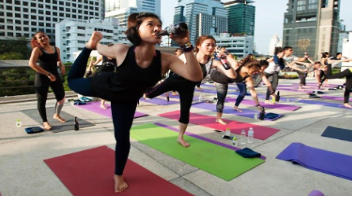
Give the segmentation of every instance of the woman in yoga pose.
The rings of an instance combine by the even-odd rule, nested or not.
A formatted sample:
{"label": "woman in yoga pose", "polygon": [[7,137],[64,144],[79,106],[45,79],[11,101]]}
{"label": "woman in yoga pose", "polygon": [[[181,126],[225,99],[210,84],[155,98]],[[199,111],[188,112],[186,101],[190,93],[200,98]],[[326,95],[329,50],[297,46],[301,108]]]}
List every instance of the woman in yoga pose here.
{"label": "woman in yoga pose", "polygon": [[[170,33],[170,38],[180,45],[183,50],[187,62],[185,64],[173,54],[162,53],[154,48],[161,42],[161,38],[159,34],[162,30],[161,28],[162,24],[160,19],[156,14],[143,12],[131,14],[128,18],[128,28],[125,33],[133,46],[118,44],[109,47],[98,42],[104,37],[100,32],[93,32],[92,36],[72,66],[68,78],[69,85],[71,89],[83,95],[99,97],[106,100],[111,101],[111,108],[114,127],[114,133],[116,141],[115,158],[115,172],[114,176],[115,184],[115,192],[122,192],[128,188],[128,184],[124,181],[123,172],[128,158],[130,147],[130,129],[132,125],[137,104],[139,100],[148,88],[155,85],[169,69],[186,79],[191,81],[198,82],[202,79],[202,72],[198,62],[192,51],[193,47],[189,42],[189,34],[187,30],[176,36]],[[98,50],[99,54],[116,59],[118,65],[115,72],[101,72],[93,77],[83,78],[87,62],[91,52],[94,48]]]}
{"label": "woman in yoga pose", "polygon": [[[190,110],[192,104],[194,93],[195,86],[201,81],[195,82],[188,80],[181,76],[176,74],[173,74],[162,83],[158,85],[154,88],[147,92],[146,95],[148,98],[152,98],[162,94],[171,90],[175,90],[179,93],[180,101],[180,107],[179,130],[179,135],[177,141],[185,147],[191,146],[191,145],[182,138],[187,128],[189,122],[189,118]],[[235,70],[237,66],[237,62],[232,58],[230,61],[234,67],[228,70],[225,70],[220,61],[213,60],[212,55],[215,49],[216,40],[210,35],[206,35],[198,38],[196,42],[196,53],[195,55],[200,65],[202,72],[203,79],[209,79],[209,75],[211,70],[217,71],[230,78],[235,78],[236,76]],[[179,57],[185,62],[186,62],[184,54]]]}

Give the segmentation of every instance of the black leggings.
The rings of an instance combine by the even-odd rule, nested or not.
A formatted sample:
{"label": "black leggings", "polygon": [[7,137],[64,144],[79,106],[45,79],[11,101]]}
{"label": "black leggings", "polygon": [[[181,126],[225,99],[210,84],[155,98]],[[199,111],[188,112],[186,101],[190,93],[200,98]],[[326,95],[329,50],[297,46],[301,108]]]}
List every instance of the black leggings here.
{"label": "black leggings", "polygon": [[325,81],[326,79],[327,81],[327,72],[325,72],[321,70],[320,73],[320,85],[322,85]]}
{"label": "black leggings", "polygon": [[216,83],[217,98],[218,100],[217,99],[216,109],[218,113],[222,113],[224,108],[224,105],[228,90],[228,84]]}
{"label": "black leggings", "polygon": [[49,85],[54,93],[56,100],[58,101],[62,100],[65,96],[65,93],[63,85],[59,76],[60,75],[55,75],[56,79],[56,81],[52,82],[47,76],[37,73],[35,77],[35,86],[37,98],[37,108],[41,118],[43,122],[47,122],[46,105],[49,87]]}
{"label": "black leggings", "polygon": [[[279,72],[275,72],[272,74],[265,73],[265,74],[272,86],[273,91],[275,92],[278,85],[279,78],[278,73]],[[271,93],[270,89],[268,88],[267,87],[266,100],[269,100]]]}
{"label": "black leggings", "polygon": [[238,83],[236,83],[237,86],[239,90],[239,95],[237,97],[235,104],[236,107],[238,107],[245,97],[246,96],[247,90],[246,83],[242,82]]}
{"label": "black leggings", "polygon": [[180,115],[179,122],[184,124],[188,124],[189,122],[189,116],[194,94],[194,89],[197,83],[185,80],[185,79],[181,82],[177,82],[175,78],[171,76],[171,77],[167,78],[165,81],[153,88],[148,91],[147,90],[146,96],[149,98],[153,98],[162,94],[169,91],[176,91],[179,93],[180,101]]}
{"label": "black leggings", "polygon": [[[130,131],[133,121],[134,115],[136,110],[137,102],[128,104],[122,104],[111,102],[111,106],[112,116],[114,127],[114,134],[116,142],[115,155],[115,175],[122,175],[127,161],[130,149]],[[89,79],[83,78],[85,73],[86,67],[90,54],[91,50],[84,48],[73,64],[68,75],[68,83],[71,89],[78,93],[88,96],[92,96],[92,92],[91,83]]]}
{"label": "black leggings", "polygon": [[346,83],[344,95],[344,103],[349,103],[350,91],[351,93],[352,85],[352,73],[350,69],[345,69],[345,70],[339,73],[332,75],[330,75],[326,78],[328,79],[341,78],[346,77]]}

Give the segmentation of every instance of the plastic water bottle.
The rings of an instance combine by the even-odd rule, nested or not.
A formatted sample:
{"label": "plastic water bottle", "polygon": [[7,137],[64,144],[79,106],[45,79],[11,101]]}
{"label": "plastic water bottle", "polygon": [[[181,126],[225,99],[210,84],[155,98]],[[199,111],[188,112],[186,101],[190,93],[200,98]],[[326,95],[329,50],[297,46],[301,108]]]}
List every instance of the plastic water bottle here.
{"label": "plastic water bottle", "polygon": [[19,119],[17,120],[16,121],[16,127],[21,127],[22,125],[21,120]]}
{"label": "plastic water bottle", "polygon": [[315,94],[318,94],[318,89],[316,87],[315,91]]}
{"label": "plastic water bottle", "polygon": [[256,119],[257,121],[258,117],[258,113],[255,113],[254,115],[254,119]]}
{"label": "plastic water bottle", "polygon": [[199,95],[199,102],[202,102],[202,97],[203,96]]}
{"label": "plastic water bottle", "polygon": [[246,144],[246,140],[245,142],[246,138],[246,134],[245,130],[243,130],[241,131],[240,144]]}
{"label": "plastic water bottle", "polygon": [[234,137],[232,139],[232,144],[233,146],[237,146],[237,139],[238,138]]}
{"label": "plastic water bottle", "polygon": [[227,128],[226,129],[225,134],[226,136],[230,136],[231,132],[229,127]]}
{"label": "plastic water bottle", "polygon": [[251,127],[248,132],[248,142],[249,144],[253,143],[254,139],[254,131],[252,127]]}

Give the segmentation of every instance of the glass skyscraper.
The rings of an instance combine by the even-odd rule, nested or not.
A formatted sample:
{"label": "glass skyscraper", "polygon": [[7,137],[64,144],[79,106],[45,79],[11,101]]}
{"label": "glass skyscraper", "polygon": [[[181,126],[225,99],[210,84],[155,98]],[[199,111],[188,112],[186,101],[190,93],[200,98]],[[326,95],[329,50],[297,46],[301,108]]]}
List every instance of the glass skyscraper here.
{"label": "glass skyscraper", "polygon": [[224,3],[225,7],[228,11],[228,30],[230,34],[244,34],[252,36],[254,36],[255,30],[255,6],[249,4],[253,3],[253,1],[249,0],[235,0],[228,2]]}
{"label": "glass skyscraper", "polygon": [[174,23],[185,22],[187,23],[189,30],[191,43],[194,44],[197,38],[202,35],[208,34],[217,35],[221,35],[219,34],[228,31],[227,26],[227,11],[224,7],[223,3],[219,0],[178,0],[178,6],[175,8]]}

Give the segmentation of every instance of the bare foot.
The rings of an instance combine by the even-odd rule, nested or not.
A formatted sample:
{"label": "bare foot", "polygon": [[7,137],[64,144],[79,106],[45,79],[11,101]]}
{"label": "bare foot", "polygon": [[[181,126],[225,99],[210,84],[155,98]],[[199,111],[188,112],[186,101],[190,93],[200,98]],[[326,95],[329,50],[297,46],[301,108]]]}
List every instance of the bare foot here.
{"label": "bare foot", "polygon": [[344,106],[348,108],[352,108],[352,106],[348,103],[344,103]]}
{"label": "bare foot", "polygon": [[300,86],[298,89],[299,90],[303,90],[303,87]]}
{"label": "bare foot", "polygon": [[87,43],[86,43],[85,47],[92,50],[95,50],[98,42],[103,38],[103,36],[100,32],[94,31],[91,37]]}
{"label": "bare foot", "polygon": [[243,111],[236,106],[232,107],[235,108],[233,109],[239,112],[241,112]]}
{"label": "bare foot", "polygon": [[43,129],[46,130],[51,130],[52,128],[48,122],[43,122],[43,127],[44,125]]}
{"label": "bare foot", "polygon": [[60,122],[64,123],[67,121],[59,116],[61,115],[55,114],[54,114],[53,118],[58,120]]}
{"label": "bare foot", "polygon": [[273,105],[274,104],[269,101],[269,100],[265,100],[264,104],[265,102],[265,104],[269,104]]}
{"label": "bare foot", "polygon": [[122,174],[121,176],[115,175],[114,174],[115,186],[115,193],[117,193],[125,191],[128,187],[128,185],[124,180]]}
{"label": "bare foot", "polygon": [[106,109],[107,109],[107,107],[103,105],[100,105],[101,108]]}
{"label": "bare foot", "polygon": [[177,92],[172,92],[172,95],[175,96],[177,95]]}
{"label": "bare foot", "polygon": [[198,87],[195,88],[198,90],[202,90],[202,88]]}
{"label": "bare foot", "polygon": [[217,122],[223,125],[224,125],[228,124],[221,119],[216,119],[216,123]]}
{"label": "bare foot", "polygon": [[179,142],[182,146],[187,147],[191,146],[190,145],[189,143],[184,140],[182,136],[180,137],[178,137],[177,142]]}

